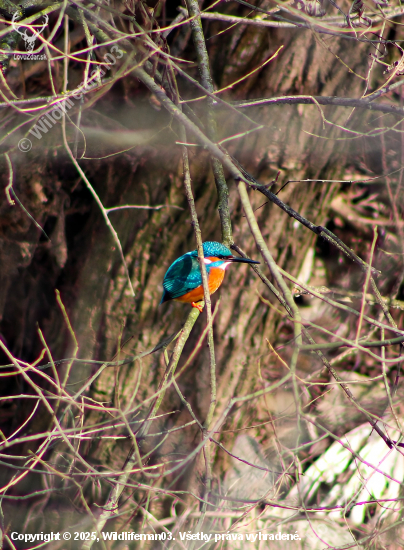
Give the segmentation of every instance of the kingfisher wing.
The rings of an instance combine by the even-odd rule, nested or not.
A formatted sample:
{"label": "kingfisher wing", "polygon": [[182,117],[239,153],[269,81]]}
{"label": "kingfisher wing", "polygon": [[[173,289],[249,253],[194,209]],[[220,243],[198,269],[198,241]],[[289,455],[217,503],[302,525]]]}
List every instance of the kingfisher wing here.
{"label": "kingfisher wing", "polygon": [[196,288],[202,284],[202,278],[199,265],[198,258],[190,254],[185,254],[176,260],[170,267],[166,273],[163,283],[164,292],[161,303],[177,298]]}

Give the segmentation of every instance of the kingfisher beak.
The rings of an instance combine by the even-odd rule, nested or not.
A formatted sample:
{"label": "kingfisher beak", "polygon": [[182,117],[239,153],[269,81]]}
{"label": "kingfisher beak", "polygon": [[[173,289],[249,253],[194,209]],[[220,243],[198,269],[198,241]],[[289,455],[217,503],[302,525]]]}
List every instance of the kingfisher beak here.
{"label": "kingfisher beak", "polygon": [[236,262],[254,264],[261,264],[259,263],[261,262],[250,259],[241,257],[237,257],[234,256],[230,257],[229,256],[228,261],[226,258],[226,261]]}

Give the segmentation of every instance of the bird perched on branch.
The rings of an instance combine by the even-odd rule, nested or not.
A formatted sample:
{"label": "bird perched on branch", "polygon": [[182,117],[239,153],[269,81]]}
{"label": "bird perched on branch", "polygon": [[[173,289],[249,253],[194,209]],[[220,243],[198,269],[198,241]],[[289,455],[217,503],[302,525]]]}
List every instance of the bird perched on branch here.
{"label": "bird perched on branch", "polygon": [[[167,301],[172,300],[188,303],[202,312],[202,308],[197,302],[204,300],[204,294],[201,274],[197,250],[185,254],[177,259],[169,268],[166,273],[164,278],[163,285],[164,289],[161,304]],[[204,260],[208,278],[208,285],[210,294],[213,294],[219,288],[223,281],[226,268],[232,263],[237,262],[255,264],[259,264],[260,262],[245,258],[233,256],[230,250],[225,246],[217,242],[203,242]]]}

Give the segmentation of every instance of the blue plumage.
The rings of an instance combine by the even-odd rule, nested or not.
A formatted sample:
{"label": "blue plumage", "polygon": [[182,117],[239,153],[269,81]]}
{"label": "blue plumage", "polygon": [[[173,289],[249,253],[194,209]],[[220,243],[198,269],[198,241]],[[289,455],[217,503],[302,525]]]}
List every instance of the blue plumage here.
{"label": "blue plumage", "polygon": [[[167,271],[164,278],[163,285],[163,295],[160,303],[177,298],[183,295],[197,287],[202,285],[202,278],[199,266],[198,254],[197,250],[185,254],[174,261]],[[203,245],[204,258],[212,257],[227,258],[232,257],[231,251],[225,246],[217,242],[205,242]],[[206,266],[208,275],[211,267],[219,267],[224,261],[219,261]]]}
{"label": "blue plumage", "polygon": [[[222,244],[218,242],[212,242],[208,241],[208,242],[203,243],[204,258],[211,257],[217,257],[221,258],[232,257],[232,253],[227,247]],[[197,251],[196,250],[191,253],[197,255]]]}
{"label": "blue plumage", "polygon": [[[197,249],[183,255],[173,262],[167,271],[164,278],[163,285],[163,295],[160,303],[178,298],[184,295],[202,285],[202,278],[199,263]],[[239,258],[234,257],[229,249],[220,243],[209,241],[203,244],[204,258],[219,258],[215,262],[207,263],[206,268],[209,280],[209,273],[212,268],[217,268],[228,262],[260,263],[249,259]]]}

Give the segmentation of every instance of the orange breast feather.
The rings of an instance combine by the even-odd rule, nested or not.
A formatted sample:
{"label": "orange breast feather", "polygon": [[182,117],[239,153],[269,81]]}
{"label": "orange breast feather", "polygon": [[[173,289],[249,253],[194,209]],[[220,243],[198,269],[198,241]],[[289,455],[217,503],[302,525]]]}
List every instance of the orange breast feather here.
{"label": "orange breast feather", "polygon": [[[224,269],[218,268],[212,268],[209,273],[208,283],[210,294],[213,294],[220,286],[224,278],[225,273]],[[181,296],[175,299],[176,301],[189,303],[196,302],[200,301],[204,299],[203,286],[201,285],[196,288]]]}

